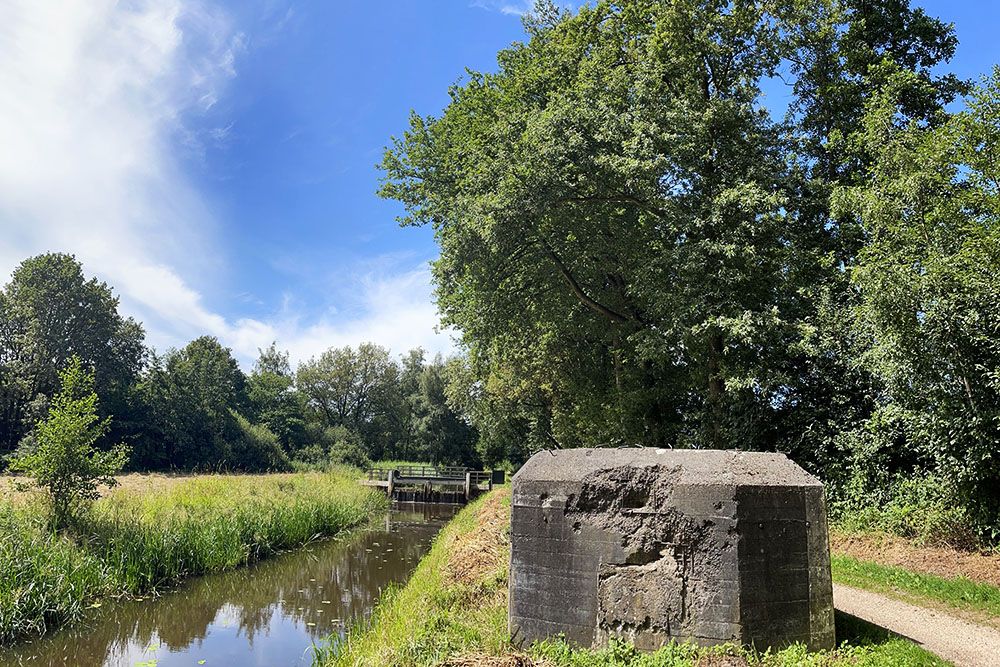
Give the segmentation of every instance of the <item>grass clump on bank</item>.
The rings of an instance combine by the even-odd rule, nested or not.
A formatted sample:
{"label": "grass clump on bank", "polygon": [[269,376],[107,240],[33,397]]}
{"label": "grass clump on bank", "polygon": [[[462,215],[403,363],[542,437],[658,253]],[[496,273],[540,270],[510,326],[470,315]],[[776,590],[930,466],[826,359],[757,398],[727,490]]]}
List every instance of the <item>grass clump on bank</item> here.
{"label": "grass clump on bank", "polygon": [[47,528],[43,501],[39,498],[0,501],[0,642],[8,642],[22,635],[39,634],[55,626],[79,618],[86,608],[107,597],[144,594],[172,584],[185,577],[226,570],[358,525],[385,507],[385,499],[356,484],[356,472],[343,469],[327,473],[238,476],[220,475],[187,478],[146,493],[128,488],[114,491],[74,518],[67,530],[56,534]]}
{"label": "grass clump on bank", "polygon": [[615,642],[600,651],[578,650],[558,641],[542,643],[524,651],[513,646],[507,628],[507,581],[509,570],[509,489],[499,489],[463,510],[441,533],[404,588],[385,594],[369,624],[356,627],[344,640],[333,639],[331,644],[316,651],[316,667],[531,667],[783,667],[797,665],[828,667],[902,665],[934,666],[947,664],[909,641],[857,630],[838,617],[838,636],[852,640],[831,652],[806,653],[804,646],[794,646],[779,652],[761,654],[733,646],[701,648],[688,644],[671,644],[652,654],[643,654],[624,642]]}

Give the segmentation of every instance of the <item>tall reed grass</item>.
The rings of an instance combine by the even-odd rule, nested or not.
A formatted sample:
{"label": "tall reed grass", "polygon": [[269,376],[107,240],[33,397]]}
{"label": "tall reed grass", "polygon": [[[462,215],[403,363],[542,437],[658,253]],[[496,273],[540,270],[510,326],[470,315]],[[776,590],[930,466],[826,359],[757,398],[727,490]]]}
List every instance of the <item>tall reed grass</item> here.
{"label": "tall reed grass", "polygon": [[230,569],[356,526],[385,508],[385,499],[359,486],[346,469],[323,473],[250,476],[209,476],[192,478],[146,494],[131,489],[113,492],[75,519],[67,533],[59,535],[49,532],[40,502],[13,503],[0,501],[0,644],[23,635],[41,633],[54,626],[77,619],[87,607],[105,597],[143,594],[168,586],[185,577]]}

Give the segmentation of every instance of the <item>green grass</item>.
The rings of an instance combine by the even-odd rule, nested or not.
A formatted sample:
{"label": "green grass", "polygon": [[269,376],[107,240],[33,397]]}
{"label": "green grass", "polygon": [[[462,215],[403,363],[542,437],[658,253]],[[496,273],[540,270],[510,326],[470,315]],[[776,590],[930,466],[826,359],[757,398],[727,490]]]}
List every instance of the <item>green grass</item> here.
{"label": "green grass", "polygon": [[[882,639],[863,646],[845,645],[832,652],[807,652],[803,645],[797,645],[775,653],[754,653],[735,646],[722,646],[702,648],[686,643],[672,643],[651,654],[642,653],[625,643],[613,642],[606,649],[595,651],[574,649],[561,642],[546,643],[536,647],[533,652],[536,657],[543,658],[554,667],[694,667],[704,664],[737,665],[740,658],[747,665],[755,667],[944,667],[950,664],[933,656],[911,642],[900,639]],[[733,657],[731,662],[711,663],[710,657]]]}
{"label": "green grass", "polygon": [[67,532],[58,536],[47,529],[44,509],[39,500],[16,502],[0,501],[0,642],[8,642],[22,636],[42,633],[55,626],[78,619],[86,608],[108,597],[145,594],[170,585],[187,576],[230,569],[362,523],[385,506],[384,498],[360,487],[351,472],[340,470],[326,474],[316,473],[264,476],[211,476],[188,478],[148,493],[125,490],[114,492],[77,518]]}
{"label": "green grass", "polygon": [[[446,575],[449,556],[467,539],[474,538],[478,526],[477,517],[491,495],[464,509],[439,535],[405,587],[386,593],[369,622],[355,627],[345,640],[331,638],[331,643],[316,650],[315,667],[429,667],[460,655],[509,656],[516,653],[507,631],[507,546],[498,540],[496,563],[473,582],[457,583]],[[734,646],[701,648],[688,644],[671,644],[652,654],[643,654],[619,641],[600,651],[574,649],[561,642],[550,642],[532,647],[527,655],[554,667],[694,667],[710,656],[731,656],[736,662],[718,664],[744,664],[763,667],[810,666],[843,667],[928,667],[948,665],[911,642],[896,638],[852,618],[837,615],[837,636],[846,640],[835,651],[808,653],[803,646],[794,646],[776,653],[756,653]],[[500,494],[502,507],[509,507],[509,489],[498,489],[493,495]]]}
{"label": "green grass", "polygon": [[849,586],[897,596],[918,602],[935,602],[954,608],[986,613],[995,617],[1000,616],[1000,588],[988,584],[976,582],[963,577],[949,578],[914,572],[898,567],[883,565],[833,553],[831,558],[833,578],[835,582]]}

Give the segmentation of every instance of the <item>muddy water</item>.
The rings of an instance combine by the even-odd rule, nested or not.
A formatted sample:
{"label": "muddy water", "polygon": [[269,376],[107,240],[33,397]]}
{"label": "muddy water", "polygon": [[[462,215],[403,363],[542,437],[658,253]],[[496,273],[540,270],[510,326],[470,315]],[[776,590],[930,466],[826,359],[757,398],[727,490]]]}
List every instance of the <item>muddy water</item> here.
{"label": "muddy water", "polygon": [[0,667],[20,665],[135,666],[151,667],[256,665],[277,666],[310,665],[313,647],[333,632],[342,635],[352,622],[368,616],[384,587],[405,581],[442,525],[457,510],[454,505],[404,505],[387,515],[384,525],[334,541],[327,541],[233,572],[196,579],[156,599],[123,603],[107,603],[80,623],[41,639],[0,650]]}

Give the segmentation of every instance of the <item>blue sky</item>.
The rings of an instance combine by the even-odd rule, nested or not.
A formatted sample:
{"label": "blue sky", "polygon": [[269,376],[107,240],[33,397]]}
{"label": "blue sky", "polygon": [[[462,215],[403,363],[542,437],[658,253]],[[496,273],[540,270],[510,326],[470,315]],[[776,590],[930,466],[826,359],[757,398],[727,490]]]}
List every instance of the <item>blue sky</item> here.
{"label": "blue sky", "polygon": [[[518,0],[370,0],[361,3],[302,0],[211,2],[204,0],[81,0],[69,2],[9,0],[0,5],[0,87],[8,103],[0,106],[0,268],[3,279],[25,257],[52,249],[76,253],[88,272],[110,282],[121,296],[123,309],[146,323],[149,341],[161,350],[207,332],[220,337],[248,368],[257,350],[275,339],[300,360],[331,346],[373,340],[401,353],[413,345],[447,353],[452,344],[447,333],[437,333],[426,263],[437,254],[430,230],[396,227],[397,204],[376,198],[379,172],[374,168],[389,137],[404,130],[410,110],[436,114],[447,102],[447,90],[468,68],[491,71],[498,50],[523,37],[519,15],[529,3]],[[1000,8],[992,2],[922,2],[930,12],[956,22],[961,44],[952,68],[962,76],[979,77],[994,63]]]}

